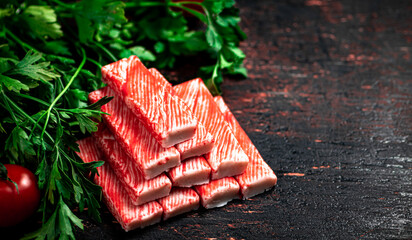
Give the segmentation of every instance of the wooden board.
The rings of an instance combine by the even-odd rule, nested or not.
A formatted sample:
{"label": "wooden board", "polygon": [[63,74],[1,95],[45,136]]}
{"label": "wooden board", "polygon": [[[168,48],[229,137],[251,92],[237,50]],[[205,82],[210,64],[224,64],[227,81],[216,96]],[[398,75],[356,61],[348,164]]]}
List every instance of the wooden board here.
{"label": "wooden board", "polygon": [[[223,86],[224,98],[245,130],[279,178],[277,187],[268,192],[245,201],[237,200],[222,208],[207,210],[202,209],[141,230],[125,233],[103,207],[103,223],[99,224],[89,220],[85,214],[78,214],[85,219],[85,231],[76,231],[77,239],[203,239],[207,238],[262,239],[367,239],[412,239],[412,29],[412,1],[341,0],[317,1],[260,0],[256,1],[240,0],[238,4],[242,19],[242,25],[249,38],[241,45],[247,56],[245,64],[249,72],[249,78],[245,80],[226,78]],[[164,74],[171,79],[189,79],[196,76],[187,69],[188,63]]]}

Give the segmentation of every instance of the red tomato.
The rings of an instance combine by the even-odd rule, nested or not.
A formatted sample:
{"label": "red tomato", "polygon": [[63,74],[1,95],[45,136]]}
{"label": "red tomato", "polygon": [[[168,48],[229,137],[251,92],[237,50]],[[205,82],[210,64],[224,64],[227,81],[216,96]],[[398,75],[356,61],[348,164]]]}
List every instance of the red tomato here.
{"label": "red tomato", "polygon": [[0,182],[0,227],[6,227],[15,225],[23,221],[32,215],[38,208],[40,200],[40,192],[37,185],[37,180],[34,174],[27,169],[21,166],[10,164],[4,164],[8,172],[8,177],[18,185],[18,193],[14,184],[9,181],[1,179]]}

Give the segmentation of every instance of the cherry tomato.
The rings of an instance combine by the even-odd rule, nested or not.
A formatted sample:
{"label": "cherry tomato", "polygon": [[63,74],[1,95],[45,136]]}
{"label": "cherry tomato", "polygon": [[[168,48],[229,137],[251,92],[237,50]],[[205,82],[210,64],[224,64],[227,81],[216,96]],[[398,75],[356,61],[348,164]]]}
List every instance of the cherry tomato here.
{"label": "cherry tomato", "polygon": [[38,208],[40,200],[40,192],[37,185],[37,180],[34,174],[26,168],[18,165],[8,164],[4,164],[8,172],[8,177],[18,185],[18,193],[15,186],[11,181],[0,179],[0,227],[6,227],[15,225],[23,221],[32,215]]}

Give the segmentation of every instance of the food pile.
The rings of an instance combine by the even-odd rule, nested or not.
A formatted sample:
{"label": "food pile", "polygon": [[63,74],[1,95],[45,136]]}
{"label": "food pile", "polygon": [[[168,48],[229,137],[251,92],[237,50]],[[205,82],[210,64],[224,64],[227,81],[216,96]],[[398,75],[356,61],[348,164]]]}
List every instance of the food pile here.
{"label": "food pile", "polygon": [[[13,232],[27,239],[50,239],[63,238],[74,239],[76,231],[84,229],[82,213],[87,214],[90,220],[100,222],[101,188],[89,179],[104,162],[84,163],[76,153],[80,151],[76,142],[97,131],[102,112],[100,108],[111,99],[106,97],[93,104],[89,104],[88,94],[103,87],[101,72],[102,66],[136,54],[145,65],[162,69],[186,69],[185,74],[202,77],[210,92],[219,95],[223,76],[232,75],[247,77],[247,72],[242,63],[246,56],[239,47],[240,42],[246,39],[246,34],[241,30],[238,6],[234,0],[195,0],[191,1],[171,0],[160,1],[144,0],[127,1],[111,0],[57,0],[35,1],[24,0],[16,1],[0,1],[0,85],[0,145],[4,147],[0,152],[0,181],[4,181],[10,195],[17,195],[18,184],[7,172],[6,164],[20,165],[28,169],[36,176],[37,186],[40,192],[40,202],[33,217],[38,225],[35,231],[28,233],[27,223],[19,222],[25,231]],[[192,162],[195,166],[202,162],[203,172],[196,179],[183,177],[178,168],[168,171],[163,179],[171,183],[170,178],[174,178],[173,185],[188,186],[200,183],[209,173],[210,164],[202,156],[195,160],[184,160],[212,147],[216,139],[206,128],[190,117],[188,125],[183,124],[183,135],[175,129],[167,136],[157,135],[156,141],[166,142],[195,132],[205,137],[198,140],[203,142],[187,142],[174,145],[175,154],[168,164],[180,162]],[[138,204],[153,194],[149,191],[141,191],[134,185],[135,177],[130,182],[130,189],[125,185],[124,190],[140,192],[139,198],[132,199]],[[165,169],[143,164],[147,177],[152,178]],[[107,125],[94,136],[110,133],[112,137],[116,132]],[[118,153],[130,157],[126,147],[116,137],[118,148],[123,149]],[[160,189],[157,194],[161,195],[170,190],[170,184]],[[14,211],[1,212],[4,219],[9,219]],[[113,137],[100,142],[112,147]],[[173,101],[163,95],[155,101]],[[149,130],[166,123],[157,122],[152,127],[144,126]],[[142,148],[140,157],[152,154]],[[0,207],[7,208],[8,202],[4,201]],[[106,91],[117,91],[113,86]],[[118,172],[124,168],[112,167]],[[150,118],[146,123],[158,121]],[[160,106],[166,105],[162,102],[155,102]],[[153,188],[142,185],[144,190]],[[134,146],[130,139],[126,143]],[[134,117],[132,121],[142,122]],[[136,129],[134,134],[142,134]],[[129,102],[122,99],[121,104]],[[162,153],[161,148],[155,156]],[[132,133],[125,132],[127,137]],[[119,166],[122,161],[116,160]]]}
{"label": "food pile", "polygon": [[101,107],[101,111],[106,112],[96,132],[92,136],[78,141],[80,151],[78,154],[84,162],[105,161],[104,165],[98,168],[99,175],[94,178],[95,183],[101,186],[106,205],[125,231],[141,228],[189,211],[197,209],[201,206],[205,208],[221,207],[233,199],[240,198],[246,199],[263,192],[276,184],[277,178],[271,169],[264,161],[256,148],[241,127],[221,97],[214,98],[200,78],[192,80],[173,86],[155,69],[147,69],[137,56],[132,56],[102,67],[102,79],[108,86],[89,93],[89,101],[93,104],[106,97],[114,97],[111,101]]}

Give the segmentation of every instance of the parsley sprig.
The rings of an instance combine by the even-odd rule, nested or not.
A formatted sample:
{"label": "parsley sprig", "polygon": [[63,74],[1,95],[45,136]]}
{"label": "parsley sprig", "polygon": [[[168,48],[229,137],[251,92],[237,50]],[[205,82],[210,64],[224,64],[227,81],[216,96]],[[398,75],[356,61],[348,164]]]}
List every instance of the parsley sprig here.
{"label": "parsley sprig", "polygon": [[246,70],[242,66],[244,55],[238,43],[246,37],[238,24],[240,20],[233,0],[215,0],[193,1],[164,0],[154,1],[145,0],[131,1],[93,0],[71,1],[49,0],[5,0],[0,3],[0,142],[4,148],[0,153],[0,170],[4,169],[3,163],[16,163],[32,169],[38,177],[38,184],[43,194],[39,211],[42,217],[42,225],[38,230],[25,236],[26,239],[74,239],[74,231],[76,227],[83,229],[82,221],[73,213],[73,209],[88,212],[96,221],[100,221],[101,189],[90,180],[104,162],[83,163],[75,152],[79,150],[76,141],[97,130],[97,123],[101,117],[100,107],[108,102],[111,98],[105,98],[89,106],[87,100],[88,93],[103,86],[100,70],[103,65],[134,54],[149,66],[159,68],[172,68],[186,56],[195,55],[204,57],[207,64],[198,69],[212,93],[219,94],[223,74],[238,74],[246,76]]}
{"label": "parsley sprig", "polygon": [[[247,38],[245,34],[238,25],[240,21],[239,15],[239,11],[235,6],[235,0],[178,1],[168,0],[166,1],[137,1],[126,3],[126,6],[135,11],[133,17],[140,21],[128,23],[134,33],[138,33],[136,42],[145,44],[146,48],[155,52],[156,56],[152,55],[150,51],[146,51],[144,55],[146,60],[153,61],[154,66],[161,68],[174,66],[178,56],[201,54],[205,53],[211,59],[212,65],[207,65],[200,68],[200,73],[209,89],[214,94],[221,94],[220,86],[223,81],[223,74],[239,75],[247,78],[247,71],[242,65],[245,55],[239,47],[239,42]],[[179,12],[172,9],[179,9],[190,14],[201,22],[205,27],[201,30],[194,30],[190,29],[190,22]],[[200,7],[201,11],[191,8],[192,5]],[[133,48],[131,53],[142,54],[142,51],[137,52],[133,52]],[[115,47],[118,44],[113,43]],[[130,52],[122,52],[127,53],[123,57]]]}

